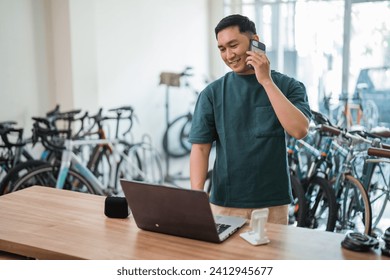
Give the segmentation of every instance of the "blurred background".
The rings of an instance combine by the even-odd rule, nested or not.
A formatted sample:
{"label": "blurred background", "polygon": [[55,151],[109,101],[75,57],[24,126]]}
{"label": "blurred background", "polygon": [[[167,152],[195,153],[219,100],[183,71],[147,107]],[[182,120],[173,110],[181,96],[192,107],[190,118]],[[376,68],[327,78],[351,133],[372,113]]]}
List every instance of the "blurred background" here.
{"label": "blurred background", "polygon": [[[353,96],[356,92],[359,76],[364,89],[378,92],[382,111],[389,107],[390,85],[390,73],[387,67],[390,63],[390,1],[338,0],[332,1],[280,0],[100,0],[0,0],[0,121],[15,121],[29,133],[33,116],[42,116],[57,105],[63,110],[80,109],[95,113],[99,108],[108,109],[126,105],[133,106],[138,120],[133,127],[134,137],[138,139],[145,134],[149,134],[153,143],[163,154],[162,141],[167,122],[193,109],[197,94],[207,83],[221,76],[228,70],[220,59],[213,29],[220,19],[228,14],[241,13],[255,21],[260,38],[266,45],[272,68],[301,80],[306,85],[310,103],[313,109],[328,112],[335,111],[341,95]],[[161,82],[160,76],[163,72],[180,73],[187,67],[192,67],[191,76],[182,78],[180,85],[171,87]],[[389,120],[378,116],[377,125],[386,125]]]}

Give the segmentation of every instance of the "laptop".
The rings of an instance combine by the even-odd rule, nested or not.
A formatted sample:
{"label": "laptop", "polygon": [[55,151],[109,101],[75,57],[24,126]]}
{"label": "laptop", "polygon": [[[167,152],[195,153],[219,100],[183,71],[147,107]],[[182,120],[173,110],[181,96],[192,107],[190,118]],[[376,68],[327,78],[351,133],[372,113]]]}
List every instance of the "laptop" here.
{"label": "laptop", "polygon": [[203,191],[193,190],[161,185],[146,183],[137,181],[121,180],[121,185],[130,209],[138,228],[145,230],[172,235],[194,239],[217,243],[224,241],[246,223],[246,219],[241,217],[225,216],[213,216],[210,206],[208,194]]}

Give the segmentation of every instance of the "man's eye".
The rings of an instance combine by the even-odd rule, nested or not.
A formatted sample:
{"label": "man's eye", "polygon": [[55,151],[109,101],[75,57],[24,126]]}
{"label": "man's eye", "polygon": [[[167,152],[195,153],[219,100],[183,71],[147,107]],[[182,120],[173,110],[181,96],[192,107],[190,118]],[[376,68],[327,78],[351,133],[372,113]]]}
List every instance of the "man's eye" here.
{"label": "man's eye", "polygon": [[235,44],[230,46],[232,48],[236,48],[238,45],[239,44]]}

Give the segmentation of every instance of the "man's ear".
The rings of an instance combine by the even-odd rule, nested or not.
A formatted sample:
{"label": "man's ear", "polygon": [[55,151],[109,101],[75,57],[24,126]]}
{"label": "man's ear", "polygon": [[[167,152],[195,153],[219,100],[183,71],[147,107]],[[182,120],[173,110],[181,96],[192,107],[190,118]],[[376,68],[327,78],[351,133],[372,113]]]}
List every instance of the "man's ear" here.
{"label": "man's ear", "polygon": [[260,41],[259,36],[256,34],[255,33],[252,37],[253,40]]}

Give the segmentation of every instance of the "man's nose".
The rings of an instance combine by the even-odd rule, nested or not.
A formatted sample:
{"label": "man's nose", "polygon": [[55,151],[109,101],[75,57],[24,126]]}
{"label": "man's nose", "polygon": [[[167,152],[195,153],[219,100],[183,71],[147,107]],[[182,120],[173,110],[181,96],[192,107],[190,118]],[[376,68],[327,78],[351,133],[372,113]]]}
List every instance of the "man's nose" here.
{"label": "man's nose", "polygon": [[235,54],[233,50],[229,49],[227,49],[226,53],[228,61],[229,60],[235,57]]}

